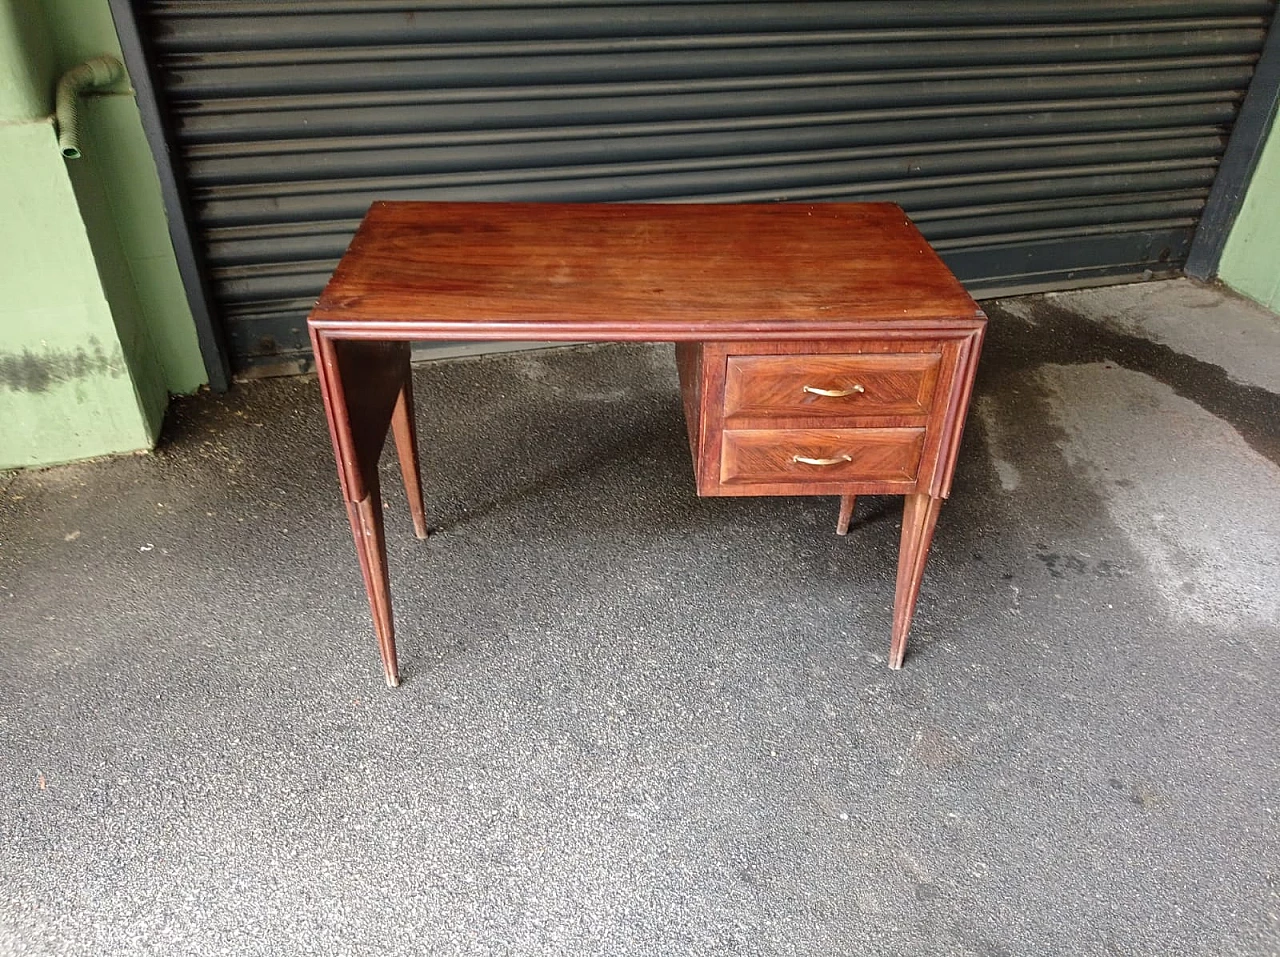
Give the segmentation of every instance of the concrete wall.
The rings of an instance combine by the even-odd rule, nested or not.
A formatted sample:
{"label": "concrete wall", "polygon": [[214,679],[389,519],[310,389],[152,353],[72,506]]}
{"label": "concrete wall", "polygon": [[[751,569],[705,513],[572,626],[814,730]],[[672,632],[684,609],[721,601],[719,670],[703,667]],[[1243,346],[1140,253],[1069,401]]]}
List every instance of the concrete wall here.
{"label": "concrete wall", "polygon": [[89,56],[120,51],[106,0],[0,0],[0,224],[0,468],[43,464],[151,447],[158,432],[169,393],[192,392],[206,380],[194,329],[169,240],[157,179],[135,104],[125,83],[118,94],[86,98],[82,112],[84,160],[63,160],[50,117],[57,74]]}
{"label": "concrete wall", "polygon": [[1280,312],[1280,123],[1274,123],[1247,192],[1242,209],[1233,226],[1224,250],[1219,269],[1219,278],[1235,290],[1267,306],[1274,311]]}

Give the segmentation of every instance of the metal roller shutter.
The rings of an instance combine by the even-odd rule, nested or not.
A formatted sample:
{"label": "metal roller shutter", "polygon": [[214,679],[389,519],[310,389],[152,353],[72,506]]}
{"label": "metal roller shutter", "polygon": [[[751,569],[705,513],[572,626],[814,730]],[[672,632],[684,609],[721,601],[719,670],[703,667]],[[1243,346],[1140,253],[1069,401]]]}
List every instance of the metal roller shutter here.
{"label": "metal roller shutter", "polygon": [[821,3],[786,2],[534,3],[510,0],[472,4],[330,0],[306,3],[234,0],[154,0],[144,6],[197,223],[238,372],[306,368],[311,358],[302,319],[373,199],[639,201],[891,200],[902,204],[973,291],[1050,288],[1108,277],[1133,278],[1171,273],[1182,263],[1274,9],[1270,0],[1065,0],[1046,5],[1018,0],[904,0]]}

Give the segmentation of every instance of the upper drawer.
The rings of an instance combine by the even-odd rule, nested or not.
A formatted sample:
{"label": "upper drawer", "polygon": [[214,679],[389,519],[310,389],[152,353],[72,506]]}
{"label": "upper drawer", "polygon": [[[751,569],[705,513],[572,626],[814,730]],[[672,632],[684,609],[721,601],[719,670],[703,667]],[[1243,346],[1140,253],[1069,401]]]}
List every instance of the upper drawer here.
{"label": "upper drawer", "polygon": [[930,406],[937,379],[941,356],[933,353],[819,354],[728,357],[724,407],[724,417],[818,417],[847,418],[862,415],[926,415]]}

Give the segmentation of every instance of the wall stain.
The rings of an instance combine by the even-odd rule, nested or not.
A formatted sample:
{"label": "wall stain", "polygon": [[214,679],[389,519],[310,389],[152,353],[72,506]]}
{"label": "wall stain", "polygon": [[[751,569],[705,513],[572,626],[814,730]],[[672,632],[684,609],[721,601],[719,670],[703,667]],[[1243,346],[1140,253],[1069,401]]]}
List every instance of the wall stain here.
{"label": "wall stain", "polygon": [[989,328],[984,352],[987,356],[1000,355],[995,364],[1005,373],[1032,369],[1045,364],[1070,365],[1113,362],[1129,370],[1143,373],[1169,386],[1177,395],[1189,400],[1232,426],[1250,447],[1276,465],[1280,465],[1280,396],[1266,389],[1233,381],[1222,367],[1176,351],[1169,346],[1116,330],[1039,297],[1021,300],[1028,320],[1002,308],[997,300],[982,304],[991,318],[1000,320]]}
{"label": "wall stain", "polygon": [[94,338],[89,338],[88,345],[70,349],[52,349],[41,352],[25,349],[21,352],[0,352],[0,387],[16,392],[43,393],[57,385],[102,375],[117,377],[124,375],[126,371],[123,356],[118,352],[108,355]]}

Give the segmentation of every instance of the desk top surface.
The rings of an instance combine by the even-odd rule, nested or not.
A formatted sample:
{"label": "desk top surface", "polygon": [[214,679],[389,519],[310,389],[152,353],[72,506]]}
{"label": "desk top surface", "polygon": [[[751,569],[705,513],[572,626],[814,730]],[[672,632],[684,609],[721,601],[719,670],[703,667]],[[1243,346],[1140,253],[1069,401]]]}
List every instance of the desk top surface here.
{"label": "desk top surface", "polygon": [[978,307],[897,205],[877,203],[704,205],[682,204],[570,204],[379,202],[371,207],[311,315],[311,325],[340,334],[362,327],[427,337],[492,338],[513,335],[529,338],[698,338],[764,332],[790,336],[818,335],[875,324],[947,319],[973,323]]}

